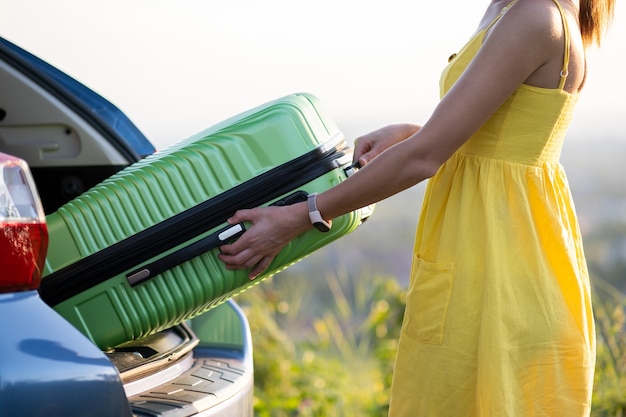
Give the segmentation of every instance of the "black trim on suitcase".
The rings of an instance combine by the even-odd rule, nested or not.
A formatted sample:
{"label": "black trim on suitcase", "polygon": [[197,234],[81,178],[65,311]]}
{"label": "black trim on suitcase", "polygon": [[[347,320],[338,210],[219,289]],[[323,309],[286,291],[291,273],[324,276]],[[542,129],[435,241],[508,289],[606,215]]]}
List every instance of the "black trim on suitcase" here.
{"label": "black trim on suitcase", "polygon": [[346,165],[345,142],[329,149],[317,148],[288,162],[276,167],[203,202],[97,252],[87,256],[68,266],[43,277],[39,290],[41,298],[50,306],[54,306],[140,264],[185,242],[223,223],[238,209],[251,208],[262,205],[335,169]]}

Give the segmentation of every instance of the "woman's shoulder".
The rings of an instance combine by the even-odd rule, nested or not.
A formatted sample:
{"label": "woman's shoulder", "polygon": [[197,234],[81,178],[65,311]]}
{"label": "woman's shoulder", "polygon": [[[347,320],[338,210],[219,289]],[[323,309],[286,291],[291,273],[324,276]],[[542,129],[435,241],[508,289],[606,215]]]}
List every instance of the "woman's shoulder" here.
{"label": "woman's shoulder", "polygon": [[569,34],[570,55],[568,84],[565,89],[570,92],[578,91],[584,79],[584,53],[580,33],[575,27],[577,23],[577,13],[571,4],[559,3],[560,9],[554,0],[518,0],[501,18],[500,22],[493,27],[485,42],[491,46],[504,45],[524,63],[535,65],[534,70],[524,82],[543,87],[553,86],[555,74],[560,74],[564,65],[564,47],[567,43],[566,27]]}
{"label": "woman's shoulder", "polygon": [[562,20],[561,9],[565,10],[564,6],[559,7],[556,0],[519,0],[512,5],[503,18],[506,18],[510,24],[517,23],[530,30],[545,30],[561,32],[563,27]]}
{"label": "woman's shoulder", "polygon": [[554,43],[558,45],[562,45],[561,41],[564,31],[561,13],[554,0],[518,0],[504,14],[501,18],[501,24],[495,25],[491,31],[495,37],[503,38],[508,36],[522,38],[529,44],[538,47]]}

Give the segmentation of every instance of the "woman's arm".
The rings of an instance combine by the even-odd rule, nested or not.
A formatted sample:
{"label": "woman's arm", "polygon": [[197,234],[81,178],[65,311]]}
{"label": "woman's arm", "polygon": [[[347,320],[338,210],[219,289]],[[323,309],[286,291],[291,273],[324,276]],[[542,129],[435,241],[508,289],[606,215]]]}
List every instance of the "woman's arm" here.
{"label": "woman's arm", "polygon": [[[319,195],[317,201],[319,211],[325,219],[331,219],[384,199],[431,177],[439,168],[466,140],[472,136],[507,98],[533,73],[552,59],[562,59],[562,41],[554,39],[554,20],[545,0],[532,0],[512,8],[491,31],[480,51],[454,86],[441,101],[426,124],[421,128],[411,125],[414,132],[405,140],[398,140],[402,135],[392,128],[385,140],[385,128],[371,134],[379,139],[369,142],[365,138],[356,158],[365,160],[365,166],[345,181]],[[306,202],[290,206],[258,208],[238,211],[228,222],[248,222],[252,224],[248,231],[232,244],[222,246],[220,258],[229,269],[251,268],[250,277],[254,277],[264,271],[275,256],[288,242],[311,227]],[[554,47],[560,41],[561,49]]]}

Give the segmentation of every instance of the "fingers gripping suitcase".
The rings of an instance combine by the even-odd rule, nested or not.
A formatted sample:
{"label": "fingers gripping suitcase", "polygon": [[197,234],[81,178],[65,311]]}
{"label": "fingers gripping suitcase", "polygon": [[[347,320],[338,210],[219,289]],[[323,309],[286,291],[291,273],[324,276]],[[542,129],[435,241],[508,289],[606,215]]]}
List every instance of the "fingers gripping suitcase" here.
{"label": "fingers gripping suitcase", "polygon": [[366,207],[335,219],[330,233],[321,233],[313,229],[294,240],[278,254],[266,272],[251,282],[247,277],[247,271],[227,271],[217,258],[218,246],[237,237],[244,231],[245,225],[229,226],[225,221],[238,209],[274,204],[290,204],[305,199],[309,193],[321,192],[346,179],[351,173],[351,152],[334,122],[323,112],[317,99],[309,94],[294,94],[263,105],[234,117],[131,165],[62,207],[47,217],[50,244],[40,291],[44,300],[100,347],[104,349],[163,330],[207,311],[240,292],[302,259],[311,253],[357,228],[371,213],[373,207]]}

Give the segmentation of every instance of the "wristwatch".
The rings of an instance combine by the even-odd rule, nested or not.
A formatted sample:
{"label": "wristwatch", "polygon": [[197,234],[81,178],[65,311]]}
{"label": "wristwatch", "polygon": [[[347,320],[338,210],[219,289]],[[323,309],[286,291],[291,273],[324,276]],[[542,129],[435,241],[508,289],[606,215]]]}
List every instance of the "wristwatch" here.
{"label": "wristwatch", "polygon": [[331,227],[331,222],[328,222],[323,219],[317,207],[316,200],[318,193],[313,193],[308,195],[307,201],[310,220],[314,227],[321,232],[326,232],[330,231]]}

